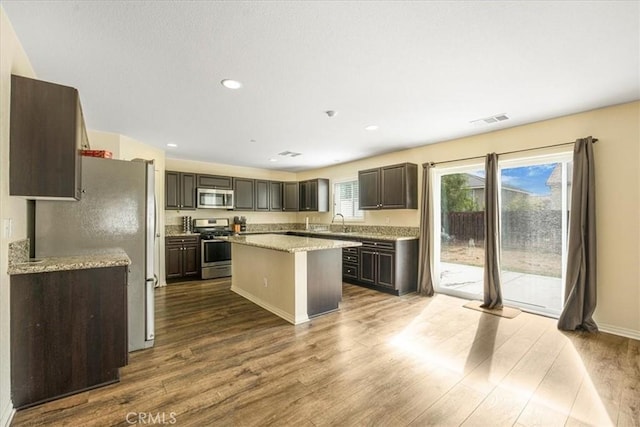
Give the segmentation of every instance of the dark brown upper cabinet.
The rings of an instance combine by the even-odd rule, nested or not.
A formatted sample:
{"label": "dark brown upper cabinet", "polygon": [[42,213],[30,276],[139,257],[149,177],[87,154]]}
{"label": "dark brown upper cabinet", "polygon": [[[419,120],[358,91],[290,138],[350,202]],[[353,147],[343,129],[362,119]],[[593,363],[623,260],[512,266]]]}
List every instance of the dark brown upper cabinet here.
{"label": "dark brown upper cabinet", "polygon": [[282,211],[299,211],[299,186],[298,182],[283,182],[283,206]]}
{"label": "dark brown upper cabinet", "polygon": [[283,211],[283,183],[278,181],[271,181],[269,184],[269,211]]}
{"label": "dark brown upper cabinet", "polygon": [[165,208],[169,210],[196,210],[196,175],[192,173],[187,173],[172,171],[165,171]]}
{"label": "dark brown upper cabinet", "polygon": [[270,211],[270,182],[267,180],[255,180],[255,211]]}
{"label": "dark brown upper cabinet", "polygon": [[364,210],[369,209],[380,209],[380,168],[359,171],[358,174],[359,207]]}
{"label": "dark brown upper cabinet", "polygon": [[329,212],[329,179],[313,179],[299,182],[299,211],[306,211]]}
{"label": "dark brown upper cabinet", "polygon": [[359,199],[360,209],[366,210],[381,209],[417,209],[417,165],[409,162],[400,164],[365,170],[358,172],[359,188]]}
{"label": "dark brown upper cabinet", "polygon": [[11,75],[10,139],[10,195],[23,196],[29,199],[56,199],[79,200],[81,196],[81,158],[80,149],[88,149],[89,145],[78,92],[75,88],[19,76]]}
{"label": "dark brown upper cabinet", "polygon": [[234,178],[234,210],[242,210],[251,211],[255,210],[255,180],[247,178]]}
{"label": "dark brown upper cabinet", "polygon": [[233,189],[233,178],[228,176],[221,176],[211,175],[197,174],[197,188],[224,189]]}

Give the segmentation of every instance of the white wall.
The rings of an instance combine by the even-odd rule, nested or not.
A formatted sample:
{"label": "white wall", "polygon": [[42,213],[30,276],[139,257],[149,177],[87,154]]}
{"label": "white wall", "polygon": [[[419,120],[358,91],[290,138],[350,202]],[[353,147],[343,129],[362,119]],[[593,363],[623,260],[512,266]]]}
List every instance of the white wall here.
{"label": "white wall", "polygon": [[96,150],[102,150],[111,151],[113,159],[121,159],[120,154],[120,135],[114,133],[104,132],[92,130],[88,130],[88,137],[91,149]]}
{"label": "white wall", "polygon": [[10,111],[11,73],[29,77],[36,77],[33,69],[2,7],[0,5],[0,218],[4,221],[11,218],[13,225],[13,233],[9,236],[5,235],[4,230],[0,233],[0,361],[0,425],[7,425],[14,412],[10,398],[10,284],[10,280],[7,274],[8,262],[7,250],[9,242],[25,239],[27,234],[26,221],[26,200],[9,196],[9,135]]}

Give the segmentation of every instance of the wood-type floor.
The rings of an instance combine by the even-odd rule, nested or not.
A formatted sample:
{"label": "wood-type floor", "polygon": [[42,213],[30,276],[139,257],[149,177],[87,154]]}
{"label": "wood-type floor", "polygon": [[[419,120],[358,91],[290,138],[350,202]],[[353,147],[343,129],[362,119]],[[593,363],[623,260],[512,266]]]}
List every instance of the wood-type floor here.
{"label": "wood-type floor", "polygon": [[230,291],[229,279],[169,285],[156,291],[156,347],[130,354],[130,364],[121,370],[121,383],[85,392],[15,413],[12,425],[41,425],[104,426],[108,425],[249,426],[361,426],[479,425],[484,426],[640,425],[640,342],[603,333],[595,335],[558,332],[554,319],[523,313],[511,320],[463,308],[464,300],[441,295],[425,299],[414,294],[396,297],[345,283],[341,310],[295,327]]}

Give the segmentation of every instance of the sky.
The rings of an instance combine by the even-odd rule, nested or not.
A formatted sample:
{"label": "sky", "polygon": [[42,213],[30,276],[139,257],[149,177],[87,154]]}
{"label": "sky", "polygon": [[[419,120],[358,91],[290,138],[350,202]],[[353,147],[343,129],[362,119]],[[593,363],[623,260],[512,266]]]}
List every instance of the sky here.
{"label": "sky", "polygon": [[508,185],[519,188],[538,195],[546,195],[550,194],[550,190],[546,183],[546,181],[556,165],[555,163],[541,165],[502,169],[501,179],[503,185]]}
{"label": "sky", "polygon": [[[537,195],[550,195],[550,188],[546,185],[546,181],[557,163],[550,163],[540,165],[511,168],[503,168],[501,174],[502,185],[507,185],[521,189]],[[484,171],[474,171],[472,173],[478,176],[485,177]]]}

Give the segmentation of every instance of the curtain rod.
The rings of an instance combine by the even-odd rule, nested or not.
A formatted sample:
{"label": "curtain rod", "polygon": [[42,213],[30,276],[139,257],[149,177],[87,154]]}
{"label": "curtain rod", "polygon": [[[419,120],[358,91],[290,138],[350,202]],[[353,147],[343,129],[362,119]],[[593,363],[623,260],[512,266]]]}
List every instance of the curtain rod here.
{"label": "curtain rod", "polygon": [[[537,147],[524,149],[505,152],[497,153],[499,156],[504,155],[512,154],[521,152],[530,151],[541,149],[557,147],[562,146],[575,144],[575,140],[574,142],[561,143],[544,146]],[[450,163],[476,159],[482,159],[487,156],[475,156],[459,159],[449,160],[437,162],[426,162],[433,166],[434,165]],[[596,138],[592,138],[592,143],[595,143],[599,140]]]}

